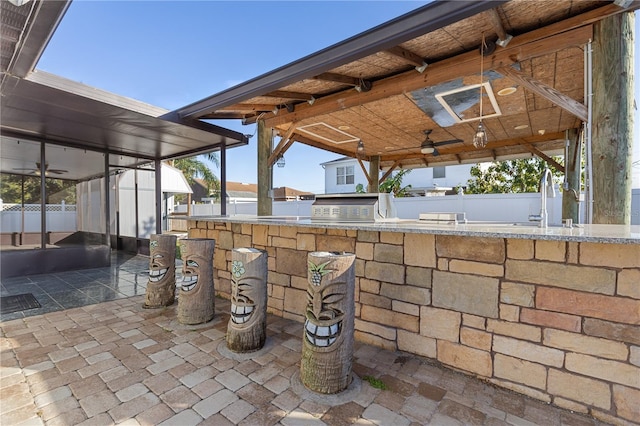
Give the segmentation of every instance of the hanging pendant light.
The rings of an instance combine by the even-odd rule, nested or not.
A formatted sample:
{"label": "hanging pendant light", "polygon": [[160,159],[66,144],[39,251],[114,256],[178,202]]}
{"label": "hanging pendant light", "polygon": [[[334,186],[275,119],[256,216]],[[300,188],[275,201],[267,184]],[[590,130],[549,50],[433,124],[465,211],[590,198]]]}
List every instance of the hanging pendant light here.
{"label": "hanging pendant light", "polygon": [[473,140],[473,145],[477,148],[484,148],[487,144],[487,133],[482,121],[483,113],[483,68],[484,56],[485,38],[483,32],[482,37],[482,42],[480,50],[481,56],[480,77],[481,81],[480,88],[479,111],[480,121],[477,129],[474,135]]}

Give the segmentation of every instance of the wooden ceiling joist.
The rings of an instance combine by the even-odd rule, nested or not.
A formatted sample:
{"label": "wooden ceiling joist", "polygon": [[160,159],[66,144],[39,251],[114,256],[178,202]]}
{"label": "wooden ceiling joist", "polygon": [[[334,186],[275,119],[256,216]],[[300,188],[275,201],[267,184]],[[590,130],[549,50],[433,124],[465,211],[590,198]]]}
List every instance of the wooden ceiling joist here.
{"label": "wooden ceiling joist", "polygon": [[[385,79],[375,82],[375,86],[368,92],[363,93],[344,91],[317,99],[313,105],[300,105],[295,112],[275,115],[265,117],[265,121],[268,126],[273,127],[321,115],[375,101],[449,81],[478,72],[479,53],[475,50],[431,64],[426,74],[420,74],[410,71]],[[571,47],[585,45],[592,37],[593,31],[591,26],[584,26],[565,33],[544,37],[545,32],[543,28],[513,39],[508,47],[497,50],[491,57],[485,58],[485,70],[495,69],[501,67],[509,66],[516,62],[551,53]],[[537,37],[531,33],[537,33]]]}
{"label": "wooden ceiling joist", "polygon": [[279,156],[283,155],[293,142],[293,138],[292,140],[291,137],[296,127],[292,125],[281,139],[280,141],[269,157],[268,160],[268,165],[271,166],[276,162]]}
{"label": "wooden ceiling joist", "polygon": [[498,41],[495,43],[505,48],[512,38],[512,36],[508,34],[504,28],[502,21],[499,15],[497,10],[495,8],[484,12],[484,14],[489,22],[496,33],[498,37]]}
{"label": "wooden ceiling joist", "polygon": [[401,58],[413,65],[417,67],[425,66],[426,62],[423,58],[411,51],[400,46],[396,46],[392,48],[385,51],[390,54],[397,57]]}
{"label": "wooden ceiling joist", "polygon": [[353,157],[353,151],[334,145],[329,146],[308,137],[302,135],[298,133],[294,133],[291,137],[292,140],[314,147],[327,151],[335,153],[342,156]]}
{"label": "wooden ceiling joist", "polygon": [[393,164],[383,175],[380,179],[380,182],[384,182],[391,174],[400,164],[401,163],[401,159],[397,159]]}
{"label": "wooden ceiling joist", "polygon": [[273,91],[264,95],[269,97],[284,98],[288,99],[297,100],[310,101],[315,100],[314,96],[311,94],[297,92],[283,91]]}
{"label": "wooden ceiling joist", "polygon": [[511,67],[501,67],[496,70],[501,74],[507,76],[515,82],[520,84],[537,95],[541,96],[585,122],[589,120],[586,106],[561,93],[552,87],[538,81]]}
{"label": "wooden ceiling joist", "polygon": [[[548,141],[560,140],[564,140],[565,136],[565,132],[554,132],[541,135],[540,134],[532,136],[520,138],[514,138],[495,141],[490,141],[485,149],[485,150],[489,151],[501,148],[526,144],[535,144]],[[450,148],[445,148],[439,149],[441,156],[451,155],[463,153],[469,151],[469,145],[460,145]],[[395,161],[398,159],[407,159],[424,157],[424,154],[418,153],[411,154],[404,154],[400,156],[388,156],[384,159],[388,161]]]}
{"label": "wooden ceiling joist", "polygon": [[241,103],[243,104],[235,104],[235,105],[222,108],[221,111],[237,111],[258,112],[264,112],[271,111],[278,105],[270,104],[247,104]]}
{"label": "wooden ceiling joist", "polygon": [[361,80],[357,78],[343,75],[335,73],[331,73],[327,72],[328,73],[323,73],[313,77],[313,79],[325,81],[335,82],[352,86],[357,86],[360,84]]}
{"label": "wooden ceiling joist", "polygon": [[361,158],[357,158],[358,163],[360,166],[367,180],[369,185],[371,185],[373,182],[371,177],[364,165],[364,164]]}
{"label": "wooden ceiling joist", "polygon": [[535,155],[543,159],[552,166],[558,171],[564,174],[565,172],[565,167],[543,152],[538,149],[534,146],[530,144],[522,144],[525,148]]}

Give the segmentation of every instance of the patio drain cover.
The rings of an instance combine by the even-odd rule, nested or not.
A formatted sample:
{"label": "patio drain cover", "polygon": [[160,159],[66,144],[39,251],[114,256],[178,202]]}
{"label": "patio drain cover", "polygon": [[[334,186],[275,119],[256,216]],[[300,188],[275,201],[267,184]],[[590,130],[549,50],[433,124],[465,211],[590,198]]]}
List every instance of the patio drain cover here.
{"label": "patio drain cover", "polygon": [[0,310],[3,314],[7,314],[20,311],[37,308],[40,308],[41,306],[32,293],[27,293],[23,294],[7,296],[0,296]]}

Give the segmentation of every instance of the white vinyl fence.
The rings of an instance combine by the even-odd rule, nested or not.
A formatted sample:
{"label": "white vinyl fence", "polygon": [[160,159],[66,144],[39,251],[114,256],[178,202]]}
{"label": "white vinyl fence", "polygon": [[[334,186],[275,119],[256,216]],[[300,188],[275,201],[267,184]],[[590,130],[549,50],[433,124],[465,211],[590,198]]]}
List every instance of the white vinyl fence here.
{"label": "white vinyl fence", "polygon": [[[453,195],[455,196],[398,198],[394,200],[399,218],[408,219],[417,219],[420,213],[431,212],[465,212],[468,220],[475,221],[528,222],[528,215],[540,213],[540,195],[536,193],[520,194]],[[0,199],[0,233],[22,232],[40,232],[40,204],[26,204],[24,211],[24,230],[20,230],[23,214],[20,204],[3,203]],[[76,205],[47,204],[47,231],[58,232],[72,232],[77,230],[77,219]],[[294,216],[309,217],[313,200],[303,201],[285,201],[273,203],[273,216]],[[257,203],[235,201],[227,205],[227,215],[257,215]],[[558,196],[546,199],[549,216],[549,223],[561,223],[562,197]],[[191,204],[191,216],[220,216],[220,204]],[[631,225],[640,225],[640,189],[633,189],[632,194]],[[186,220],[175,216],[169,222],[169,230],[186,231]],[[186,205],[176,205],[174,211],[178,215],[186,213]],[[581,223],[584,222],[584,203],[581,203]]]}
{"label": "white vinyl fence", "polygon": [[[2,203],[0,199],[0,232],[4,233],[23,232],[40,232],[41,226],[41,204],[25,204],[23,213],[21,204],[7,203]],[[76,205],[66,205],[64,202],[60,204],[50,204],[46,205],[46,209],[47,231],[56,232],[72,232],[76,230]],[[24,216],[24,230],[21,225]]]}
{"label": "white vinyl fence", "polygon": [[[394,198],[398,219],[418,219],[420,213],[433,212],[465,212],[468,221],[528,222],[529,214],[539,214],[540,210],[541,198],[539,193],[523,193],[521,194],[462,194],[447,196]],[[290,201],[274,202],[272,212],[274,216],[295,216],[306,217],[310,216],[313,199],[302,201]],[[227,216],[257,215],[257,202],[234,202],[227,204]],[[560,224],[562,211],[562,194],[558,192],[555,198],[547,198],[547,208],[550,224]],[[220,204],[191,204],[191,216],[215,216],[220,215]],[[631,225],[640,225],[640,189],[632,189]],[[186,221],[182,219],[174,219],[172,229],[186,231]],[[580,224],[585,222],[585,202],[580,202]],[[174,212],[186,215],[187,205],[176,205]]]}

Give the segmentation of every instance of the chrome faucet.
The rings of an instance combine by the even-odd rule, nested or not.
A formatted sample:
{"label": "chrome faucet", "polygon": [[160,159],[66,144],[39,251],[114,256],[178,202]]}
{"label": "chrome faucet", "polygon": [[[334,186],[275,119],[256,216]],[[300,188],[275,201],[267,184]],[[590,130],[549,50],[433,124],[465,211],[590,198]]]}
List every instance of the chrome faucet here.
{"label": "chrome faucet", "polygon": [[543,228],[547,228],[548,226],[547,197],[555,198],[555,191],[553,183],[552,174],[549,168],[545,168],[540,181],[541,208],[539,215],[530,215],[528,220],[532,221],[539,222],[539,227]]}

